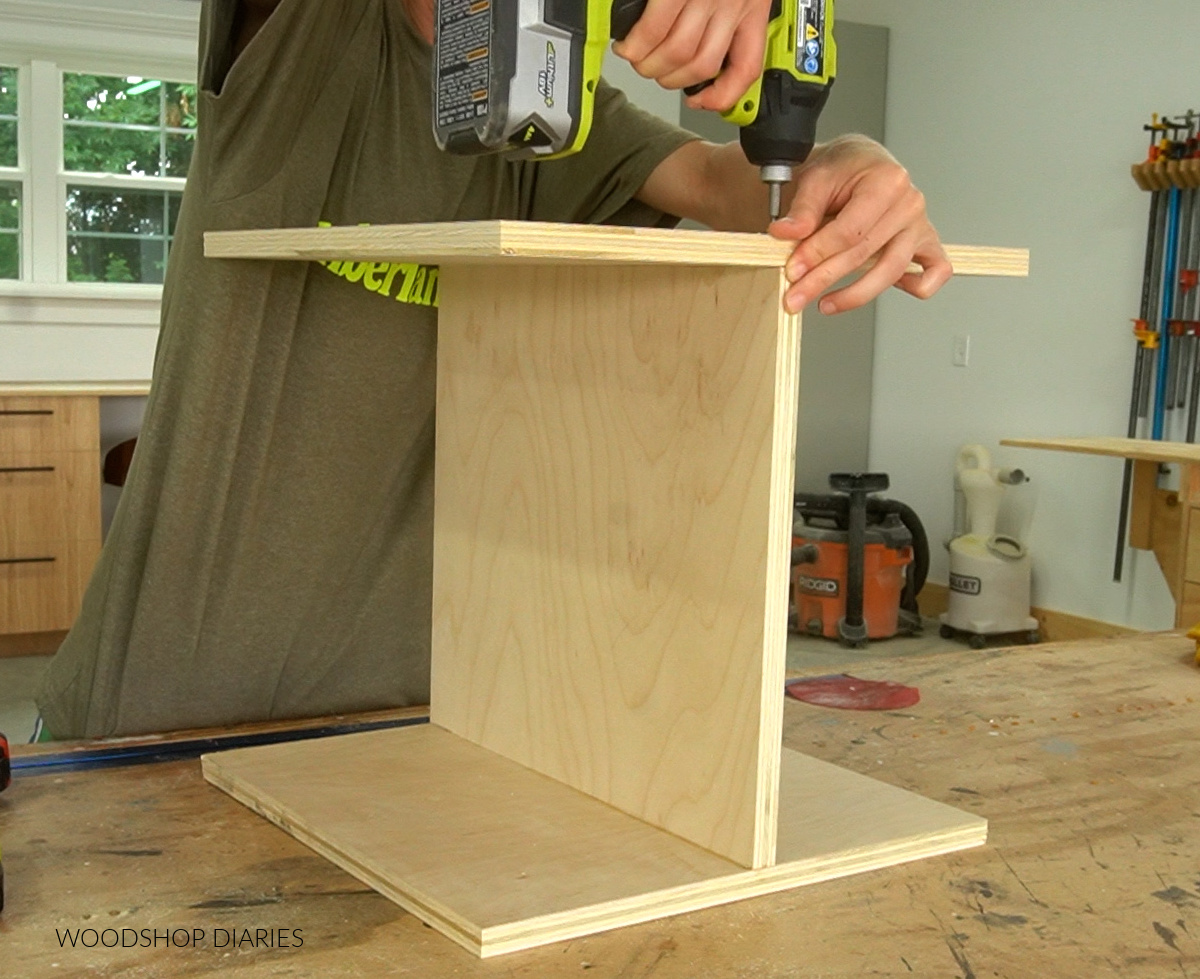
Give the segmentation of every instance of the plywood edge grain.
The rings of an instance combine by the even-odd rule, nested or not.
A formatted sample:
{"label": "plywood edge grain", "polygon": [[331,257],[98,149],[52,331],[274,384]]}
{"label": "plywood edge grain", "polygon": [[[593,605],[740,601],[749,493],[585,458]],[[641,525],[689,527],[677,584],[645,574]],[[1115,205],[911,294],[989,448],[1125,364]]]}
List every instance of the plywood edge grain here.
{"label": "plywood edge grain", "polygon": [[794,513],[794,486],[800,367],[800,316],[783,313],[782,298],[789,284],[782,270],[779,277],[779,292],[772,444],[767,542],[766,591],[765,595],[757,780],[756,828],[752,867],[761,868],[775,865],[777,857],[783,701],[778,692],[786,670],[788,587]]}
{"label": "plywood edge grain", "polygon": [[144,396],[148,394],[150,389],[150,381],[94,381],[0,382],[0,397],[107,397]]}
{"label": "plywood edge grain", "polygon": [[758,897],[978,847],[987,842],[987,820],[967,817],[962,825],[932,835],[913,834],[887,845],[781,863],[771,867],[746,871],[592,907],[482,930],[482,957],[487,958]]}
{"label": "plywood edge grain", "polygon": [[1066,452],[1155,462],[1193,464],[1200,463],[1200,445],[1185,443],[1101,436],[1097,437],[1063,438],[1018,438],[1001,440],[1000,445],[1011,447]]}
{"label": "plywood edge grain", "polygon": [[[782,268],[793,250],[794,244],[758,234],[509,221],[486,221],[319,228],[272,229],[210,232],[205,235],[205,255],[210,258],[309,261],[334,260],[414,262],[433,264],[476,264],[500,261],[546,264],[564,262]],[[958,276],[1028,276],[1029,254],[1027,249],[950,245],[945,248]]]}

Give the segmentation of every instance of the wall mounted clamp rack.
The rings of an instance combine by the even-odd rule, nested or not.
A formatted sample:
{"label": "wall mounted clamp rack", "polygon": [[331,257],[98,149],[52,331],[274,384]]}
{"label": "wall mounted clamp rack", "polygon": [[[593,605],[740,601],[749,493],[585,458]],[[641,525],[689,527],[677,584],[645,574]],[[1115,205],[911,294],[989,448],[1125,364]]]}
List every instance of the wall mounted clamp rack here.
{"label": "wall mounted clamp rack", "polygon": [[[207,779],[473,952],[490,956],[979,845],[986,841],[986,820],[781,747],[789,563],[798,396],[800,319],[782,311],[788,244],[759,235],[485,222],[462,224],[210,233],[206,252],[212,259],[401,261],[437,264],[440,270],[431,721],[428,725],[205,755]],[[951,248],[958,274],[1025,276],[1029,254],[1019,249]]]}

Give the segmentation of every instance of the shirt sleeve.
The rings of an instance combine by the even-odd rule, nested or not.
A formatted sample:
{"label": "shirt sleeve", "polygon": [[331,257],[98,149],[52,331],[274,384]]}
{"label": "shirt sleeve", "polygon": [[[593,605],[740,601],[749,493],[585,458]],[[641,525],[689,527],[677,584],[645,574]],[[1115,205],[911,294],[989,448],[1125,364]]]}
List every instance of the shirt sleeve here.
{"label": "shirt sleeve", "polygon": [[596,92],[592,130],[582,151],[564,159],[521,164],[528,169],[529,187],[525,219],[536,221],[642,226],[674,226],[680,217],[667,215],[634,198],[657,165],[682,146],[700,137],[633,106],[622,92],[601,80]]}

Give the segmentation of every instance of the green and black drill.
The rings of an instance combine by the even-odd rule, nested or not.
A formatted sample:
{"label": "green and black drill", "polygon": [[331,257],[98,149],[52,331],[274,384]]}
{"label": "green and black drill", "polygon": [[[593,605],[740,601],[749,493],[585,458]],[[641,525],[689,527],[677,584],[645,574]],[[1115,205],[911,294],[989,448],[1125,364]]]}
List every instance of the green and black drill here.
{"label": "green and black drill", "polygon": [[[592,124],[594,97],[608,41],[625,39],[644,12],[648,0],[436,0],[433,106],[435,136],[440,147],[456,154],[510,153],[522,158],[552,159],[578,152],[586,143]],[[837,72],[833,0],[773,0],[763,70],[759,79],[723,117],[739,126],[742,149],[770,188],[770,215],[773,220],[781,213],[782,188],[792,179],[793,169],[807,159],[816,141],[816,126]]]}

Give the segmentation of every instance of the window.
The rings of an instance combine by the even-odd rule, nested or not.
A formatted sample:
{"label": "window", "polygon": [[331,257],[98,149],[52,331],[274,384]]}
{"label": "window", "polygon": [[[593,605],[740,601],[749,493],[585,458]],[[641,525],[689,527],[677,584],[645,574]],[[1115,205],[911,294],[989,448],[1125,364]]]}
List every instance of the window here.
{"label": "window", "polygon": [[64,71],[54,62],[36,59],[22,65],[0,64],[0,280],[26,280],[37,286],[67,283],[162,284],[195,143],[197,121],[195,85],[127,75],[103,75]]}
{"label": "window", "polygon": [[18,131],[18,71],[14,68],[0,66],[0,279],[18,279],[21,273],[21,207],[23,184],[20,179]]}
{"label": "window", "polygon": [[194,86],[140,78],[63,73],[63,150],[67,235],[67,279],[76,282],[162,283],[194,144],[196,123]]}

